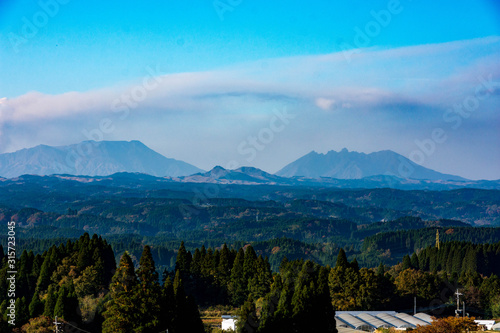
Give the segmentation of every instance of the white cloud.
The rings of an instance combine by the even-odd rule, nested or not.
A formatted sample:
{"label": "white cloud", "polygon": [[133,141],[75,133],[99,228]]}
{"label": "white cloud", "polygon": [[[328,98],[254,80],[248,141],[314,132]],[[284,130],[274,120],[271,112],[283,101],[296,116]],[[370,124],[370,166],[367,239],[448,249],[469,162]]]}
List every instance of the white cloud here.
{"label": "white cloud", "polygon": [[315,104],[320,108],[327,111],[335,108],[336,105],[336,101],[333,99],[326,98],[320,97],[315,100]]}
{"label": "white cloud", "polygon": [[[267,69],[262,69],[260,62],[243,64],[216,71],[162,75],[152,78],[149,74],[138,80],[136,85],[124,87],[113,87],[85,92],[69,92],[58,95],[49,95],[33,92],[8,100],[2,99],[3,110],[0,116],[1,120],[14,122],[35,121],[39,119],[52,119],[113,111],[117,105],[144,110],[184,111],[216,110],[223,106],[227,97],[238,98],[245,102],[244,96],[252,96],[256,99],[269,98],[284,98],[309,100],[318,107],[325,110],[344,104],[354,107],[369,107],[392,100],[418,100],[422,103],[440,103],[436,99],[436,87],[441,96],[467,87],[467,83],[474,84],[479,73],[491,73],[493,66],[498,74],[498,66],[490,59],[497,59],[500,54],[500,38],[492,37],[483,39],[431,45],[424,45],[385,50],[364,49],[352,63],[347,63],[341,52],[325,55],[270,59]],[[135,93],[137,98],[128,103],[124,102],[117,104],[116,100],[126,100]],[[474,56],[473,48],[479,48],[481,53]],[[144,90],[145,83],[155,88]],[[452,87],[451,82],[460,84]],[[141,89],[147,93],[141,95]]]}
{"label": "white cloud", "polygon": [[[151,76],[147,74],[134,84],[111,87],[85,92],[69,92],[59,95],[49,95],[33,92],[14,98],[0,98],[0,151],[8,151],[41,143],[67,144],[84,140],[82,130],[98,129],[102,119],[110,118],[113,122],[114,132],[105,134],[104,139],[137,139],[153,142],[159,147],[164,147],[166,155],[182,159],[195,155],[198,160],[209,161],[215,156],[231,158],[239,142],[263,128],[274,108],[286,107],[305,116],[278,135],[275,141],[261,152],[259,161],[266,157],[281,156],[283,160],[292,160],[288,146],[300,147],[300,151],[319,149],[320,142],[325,150],[332,149],[332,142],[351,149],[370,150],[392,148],[396,141],[400,152],[411,151],[415,138],[425,139],[434,127],[444,126],[442,116],[444,110],[474,92],[479,76],[492,74],[497,81],[500,71],[497,60],[500,56],[500,37],[384,50],[366,49],[360,51],[349,64],[341,52],[325,55],[269,59],[267,68],[262,68],[261,62],[245,63],[214,71]],[[492,98],[482,105],[481,121],[487,126],[494,126],[498,119],[498,99]],[[188,160],[207,170],[211,166]],[[129,109],[125,118],[122,109]],[[338,112],[318,112],[334,109]],[[492,151],[495,147],[484,147]]]}

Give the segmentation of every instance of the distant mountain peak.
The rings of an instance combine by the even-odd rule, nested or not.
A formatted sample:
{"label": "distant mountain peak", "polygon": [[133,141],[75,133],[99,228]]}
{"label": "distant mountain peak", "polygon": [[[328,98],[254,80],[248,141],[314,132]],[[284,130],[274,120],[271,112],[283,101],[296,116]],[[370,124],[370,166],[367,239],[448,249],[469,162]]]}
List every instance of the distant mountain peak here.
{"label": "distant mountain peak", "polygon": [[232,170],[225,169],[220,166],[216,166],[211,170],[204,173],[198,173],[193,175],[179,178],[181,181],[186,182],[211,183],[234,184],[276,184],[280,183],[281,184],[288,183],[288,179],[273,175],[254,167],[245,166]]}
{"label": "distant mountain peak", "polygon": [[331,150],[324,154],[319,154],[313,151],[292,162],[277,172],[276,175],[283,177],[299,177],[316,178],[327,177],[341,179],[360,179],[380,175],[391,176],[402,178],[425,180],[456,180],[461,181],[466,179],[458,176],[440,173],[416,164],[403,156],[390,150],[385,150],[374,152],[368,154],[354,151],[348,151],[346,147],[338,152]]}
{"label": "distant mountain peak", "polygon": [[120,172],[138,172],[160,177],[169,176],[175,177],[187,175],[202,171],[196,167],[185,162],[166,157],[152,150],[138,140],[126,141],[95,141],[89,140],[75,144],[63,146],[53,146],[41,145],[31,148],[22,149],[12,153],[0,154],[0,176],[10,178],[26,174],[40,175],[65,174],[88,176],[105,176]]}

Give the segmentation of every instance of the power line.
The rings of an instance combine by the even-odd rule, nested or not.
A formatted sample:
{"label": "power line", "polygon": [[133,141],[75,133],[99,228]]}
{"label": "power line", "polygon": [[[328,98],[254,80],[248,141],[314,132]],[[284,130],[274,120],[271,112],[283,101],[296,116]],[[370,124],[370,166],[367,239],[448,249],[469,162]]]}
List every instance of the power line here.
{"label": "power line", "polygon": [[91,332],[81,329],[69,323],[64,323],[64,325],[68,325],[82,332],[88,333],[92,333]]}

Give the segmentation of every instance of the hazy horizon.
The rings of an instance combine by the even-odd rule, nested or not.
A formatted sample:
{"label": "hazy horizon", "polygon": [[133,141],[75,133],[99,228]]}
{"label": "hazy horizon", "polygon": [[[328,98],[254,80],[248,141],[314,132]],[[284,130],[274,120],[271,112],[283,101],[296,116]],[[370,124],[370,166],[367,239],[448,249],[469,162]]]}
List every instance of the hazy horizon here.
{"label": "hazy horizon", "polygon": [[154,6],[127,1],[117,4],[53,0],[45,2],[9,1],[0,3],[0,41],[6,46],[0,49],[0,154],[43,144],[54,146],[73,144],[89,139],[113,141],[138,140],[164,156],[184,161],[208,171],[217,165],[253,166],[272,173],[311,151],[322,153],[344,149],[365,153],[392,150],[430,169],[471,179],[500,179],[500,64],[500,5],[492,0],[474,2],[388,1],[335,3],[311,2],[305,7],[298,2],[279,3],[236,1],[232,2],[216,1],[193,5],[189,3],[159,3]]}

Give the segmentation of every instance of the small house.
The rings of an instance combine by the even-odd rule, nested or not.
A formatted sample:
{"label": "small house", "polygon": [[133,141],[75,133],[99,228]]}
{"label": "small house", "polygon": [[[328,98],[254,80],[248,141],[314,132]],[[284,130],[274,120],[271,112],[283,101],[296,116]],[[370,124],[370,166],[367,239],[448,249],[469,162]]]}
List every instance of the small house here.
{"label": "small house", "polygon": [[226,315],[222,315],[222,322],[221,329],[224,330],[231,330],[236,331],[236,326],[237,318],[236,316]]}

